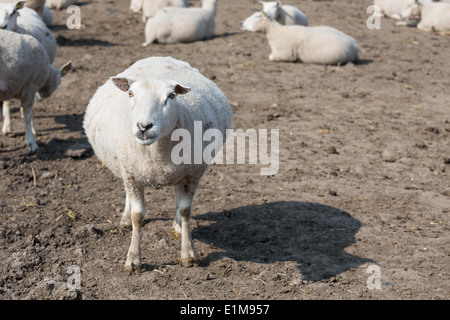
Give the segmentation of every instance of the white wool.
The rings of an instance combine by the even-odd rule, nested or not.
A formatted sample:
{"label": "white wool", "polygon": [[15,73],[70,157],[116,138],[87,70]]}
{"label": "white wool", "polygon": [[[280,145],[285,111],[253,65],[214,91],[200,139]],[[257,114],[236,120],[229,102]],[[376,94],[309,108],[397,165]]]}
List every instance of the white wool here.
{"label": "white wool", "polygon": [[[141,262],[140,254],[140,225],[144,212],[143,186],[156,187],[174,185],[177,198],[177,212],[174,224],[182,233],[182,242],[181,261],[183,265],[189,264],[190,258],[195,259],[195,254],[188,230],[190,207],[198,182],[208,166],[205,162],[201,164],[174,164],[171,158],[171,151],[180,142],[171,140],[172,132],[177,129],[187,129],[192,135],[194,131],[194,121],[201,121],[204,130],[211,128],[219,129],[225,138],[225,130],[231,126],[231,109],[224,93],[211,81],[206,78],[187,63],[168,57],[151,57],[137,62],[128,69],[109,80],[96,91],[87,108],[83,124],[87,136],[98,158],[117,176],[123,179],[126,192],[126,205],[121,224],[132,224],[133,230],[132,239],[125,267],[139,266]],[[121,78],[124,87],[120,89],[113,83]],[[173,94],[177,87],[186,91]],[[143,130],[144,126],[150,129]]]}
{"label": "white wool", "polygon": [[72,5],[74,5],[78,3],[78,0],[46,0],[46,5],[52,9],[54,9],[59,10],[64,9]]}
{"label": "white wool", "polygon": [[425,31],[433,31],[446,32],[450,31],[450,3],[441,3],[437,2],[423,5],[420,10],[420,21],[417,26],[418,29]]}
{"label": "white wool", "polygon": [[132,10],[134,12],[139,12],[142,8],[144,0],[131,0],[130,5],[130,10]]}
{"label": "white wool", "polygon": [[356,40],[352,37],[334,28],[326,26],[318,26],[310,27],[298,25],[294,25],[284,26],[266,16],[260,12],[256,12],[251,18],[244,21],[242,28],[249,31],[266,33],[267,39],[272,52],[269,57],[270,60],[279,61],[300,61],[304,63],[327,64],[332,65],[358,61],[359,57],[359,46]]}
{"label": "white wool", "polygon": [[[410,18],[416,14],[416,12],[412,11],[407,12],[407,8],[416,3],[418,0],[374,0],[374,5],[377,5],[381,9],[381,14],[390,18],[397,19],[406,19]],[[417,2],[422,4],[432,2],[432,0],[421,0]]]}
{"label": "white wool", "polygon": [[[42,98],[47,98],[56,90],[61,81],[61,77],[71,69],[71,63],[67,64],[61,69],[57,69],[51,65],[45,49],[41,43],[34,37],[0,29],[0,102],[7,101],[16,98],[21,100],[21,105],[24,110],[24,115],[26,130],[25,142],[31,151],[35,151],[38,147],[34,139],[31,126],[32,118],[32,108],[36,92]],[[5,119],[5,122],[10,122],[10,119]]]}
{"label": "white wool", "polygon": [[301,25],[308,26],[308,19],[304,12],[297,8],[293,6],[287,5],[282,5],[280,1],[259,1],[263,6],[263,10],[269,17],[283,25]]}
{"label": "white wool", "polygon": [[143,0],[142,8],[143,12],[143,21],[144,23],[150,18],[156,15],[157,12],[161,9],[167,7],[188,7],[188,5],[187,0]]}
{"label": "white wool", "polygon": [[159,10],[155,16],[147,20],[145,31],[146,42],[142,46],[146,46],[156,41],[159,43],[167,43],[190,42],[209,39],[214,36],[215,28],[215,18],[217,5],[215,0],[203,0],[202,8],[187,8],[167,7]]}

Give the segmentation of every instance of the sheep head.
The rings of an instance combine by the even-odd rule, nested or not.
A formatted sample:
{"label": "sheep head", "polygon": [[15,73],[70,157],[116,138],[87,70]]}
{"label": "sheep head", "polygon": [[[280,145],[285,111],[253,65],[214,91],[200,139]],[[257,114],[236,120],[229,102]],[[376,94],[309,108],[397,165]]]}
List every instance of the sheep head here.
{"label": "sheep head", "polygon": [[116,87],[128,94],[131,118],[132,133],[138,143],[144,146],[149,146],[161,138],[168,135],[175,129],[178,119],[178,111],[175,98],[179,95],[186,94],[191,89],[174,82],[169,82],[156,79],[149,79],[136,81],[128,78],[113,77],[111,80]]}
{"label": "sheep head", "polygon": [[260,11],[254,13],[243,21],[241,24],[241,29],[244,30],[254,32],[261,32],[265,33],[267,30],[267,22],[271,20],[272,20],[266,13],[265,11]]}
{"label": "sheep head", "polygon": [[38,93],[38,97],[40,100],[45,99],[49,97],[54,93],[61,83],[61,79],[70,71],[72,70],[72,61],[67,62],[62,68],[57,68],[50,65],[50,71],[46,81],[43,87],[39,89]]}
{"label": "sheep head", "polygon": [[17,17],[20,13],[18,11],[24,7],[27,2],[28,1],[19,1],[15,3],[0,3],[0,29],[15,31],[17,23]]}

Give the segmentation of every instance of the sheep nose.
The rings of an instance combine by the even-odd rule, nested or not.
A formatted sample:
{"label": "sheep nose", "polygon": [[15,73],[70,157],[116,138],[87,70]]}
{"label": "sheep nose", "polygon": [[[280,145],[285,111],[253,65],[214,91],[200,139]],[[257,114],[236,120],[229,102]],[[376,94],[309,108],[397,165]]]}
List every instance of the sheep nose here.
{"label": "sheep nose", "polygon": [[137,125],[139,129],[141,132],[142,133],[143,133],[154,126],[153,125],[152,123],[146,124],[137,123]]}

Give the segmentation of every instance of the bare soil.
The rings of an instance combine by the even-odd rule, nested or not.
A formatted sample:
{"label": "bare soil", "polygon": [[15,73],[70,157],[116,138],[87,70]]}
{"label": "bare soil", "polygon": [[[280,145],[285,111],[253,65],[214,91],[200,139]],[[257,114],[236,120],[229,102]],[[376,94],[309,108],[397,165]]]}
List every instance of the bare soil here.
{"label": "bare soil", "polygon": [[[13,110],[14,135],[0,136],[0,300],[40,299],[254,299],[258,300],[349,299],[448,299],[450,291],[449,271],[450,155],[450,37],[395,25],[393,20],[382,18],[380,31],[366,28],[368,0],[304,1],[283,1],[301,8],[307,14],[311,25],[333,26],[355,37],[361,45],[361,62],[342,66],[324,66],[268,61],[270,50],[264,34],[241,31],[240,22],[261,7],[257,1],[218,0],[215,39],[187,44],[140,46],[144,41],[144,26],[139,15],[128,10],[129,1],[96,1],[81,2],[82,30],[66,29],[66,19],[71,15],[64,10],[54,13],[54,33],[59,45],[55,67],[72,59],[74,68],[51,98],[35,104],[34,111],[39,151],[31,155],[24,145],[24,126],[16,101]],[[170,56],[188,62],[217,84],[227,95],[234,111],[233,128],[279,129],[280,165],[278,173],[272,176],[260,176],[261,165],[211,165],[201,183],[193,207],[192,236],[201,261],[199,267],[183,268],[177,264],[181,241],[171,235],[175,204],[172,188],[146,191],[147,215],[142,233],[144,272],[130,275],[122,271],[131,237],[130,231],[118,227],[125,198],[122,182],[100,163],[90,148],[82,128],[83,115],[89,100],[100,85],[138,60],[151,56]],[[79,267],[81,284],[78,290],[68,290],[73,277],[70,266]]]}

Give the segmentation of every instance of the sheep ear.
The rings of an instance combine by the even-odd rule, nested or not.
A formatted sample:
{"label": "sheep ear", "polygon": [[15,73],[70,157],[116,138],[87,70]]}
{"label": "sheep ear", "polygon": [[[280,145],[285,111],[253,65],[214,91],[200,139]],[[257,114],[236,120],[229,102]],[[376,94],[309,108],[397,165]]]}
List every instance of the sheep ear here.
{"label": "sheep ear", "polygon": [[279,7],[281,7],[281,2],[279,1],[277,1],[276,5],[277,9]]}
{"label": "sheep ear", "polygon": [[111,79],[114,85],[121,90],[125,92],[127,92],[134,81],[126,78],[117,78],[113,77]]}
{"label": "sheep ear", "polygon": [[18,1],[17,3],[16,1],[15,8],[17,10],[19,10],[26,6],[27,1]]}
{"label": "sheep ear", "polygon": [[70,61],[64,65],[61,69],[61,76],[65,76],[67,73],[71,71],[73,67],[72,62],[73,61]]}
{"label": "sheep ear", "polygon": [[174,90],[176,94],[185,94],[191,91],[191,89],[187,87],[184,87],[178,84],[176,86],[175,84]]}

